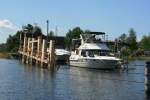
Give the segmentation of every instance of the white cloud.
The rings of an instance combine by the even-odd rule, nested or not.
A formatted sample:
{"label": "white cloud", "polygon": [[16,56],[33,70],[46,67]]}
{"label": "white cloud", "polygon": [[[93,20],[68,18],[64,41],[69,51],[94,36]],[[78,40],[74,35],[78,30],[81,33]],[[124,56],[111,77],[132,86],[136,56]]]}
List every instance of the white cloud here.
{"label": "white cloud", "polygon": [[0,20],[0,28],[9,29],[10,30],[17,31],[18,29],[18,27],[10,21],[6,19],[2,20]]}

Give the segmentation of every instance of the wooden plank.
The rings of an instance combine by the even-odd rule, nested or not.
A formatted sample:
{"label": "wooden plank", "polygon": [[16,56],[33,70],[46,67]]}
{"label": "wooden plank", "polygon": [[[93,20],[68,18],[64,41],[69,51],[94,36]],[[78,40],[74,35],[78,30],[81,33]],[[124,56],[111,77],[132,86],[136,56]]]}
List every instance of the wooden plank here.
{"label": "wooden plank", "polygon": [[39,41],[37,40],[33,40],[29,41],[29,43],[35,43]]}

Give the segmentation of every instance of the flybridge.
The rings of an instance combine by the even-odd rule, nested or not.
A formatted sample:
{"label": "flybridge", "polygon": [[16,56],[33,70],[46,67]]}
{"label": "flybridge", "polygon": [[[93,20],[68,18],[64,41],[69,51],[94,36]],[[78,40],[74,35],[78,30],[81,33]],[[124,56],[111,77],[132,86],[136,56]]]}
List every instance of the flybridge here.
{"label": "flybridge", "polygon": [[[104,40],[106,40],[102,38],[105,38],[105,32],[86,32],[88,33],[80,34],[80,38],[76,39],[72,39],[72,46],[71,47],[74,51],[75,48],[79,47],[79,45],[86,43],[101,43],[103,39]],[[102,37],[97,37],[95,36],[100,36],[98,35],[102,35]]]}
{"label": "flybridge", "polygon": [[101,38],[100,37],[96,38],[96,36],[100,35],[104,36],[106,34],[103,32],[91,32],[84,34],[80,34],[81,44],[86,43],[100,42],[101,40]]}

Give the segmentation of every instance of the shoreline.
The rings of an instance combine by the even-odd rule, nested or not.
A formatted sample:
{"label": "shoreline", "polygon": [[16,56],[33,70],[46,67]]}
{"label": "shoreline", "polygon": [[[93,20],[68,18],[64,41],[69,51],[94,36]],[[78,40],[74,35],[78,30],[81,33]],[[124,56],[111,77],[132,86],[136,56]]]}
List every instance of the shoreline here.
{"label": "shoreline", "polygon": [[[0,59],[10,59],[11,57],[10,53],[6,52],[0,52]],[[139,57],[132,57],[128,59],[130,60],[150,60],[150,57],[148,56],[141,56]]]}
{"label": "shoreline", "polygon": [[7,59],[10,59],[10,54],[5,52],[0,52],[0,59],[5,59],[3,58]]}
{"label": "shoreline", "polygon": [[142,56],[138,57],[132,57],[128,59],[131,60],[147,60],[145,61],[150,60],[150,57],[148,56]]}

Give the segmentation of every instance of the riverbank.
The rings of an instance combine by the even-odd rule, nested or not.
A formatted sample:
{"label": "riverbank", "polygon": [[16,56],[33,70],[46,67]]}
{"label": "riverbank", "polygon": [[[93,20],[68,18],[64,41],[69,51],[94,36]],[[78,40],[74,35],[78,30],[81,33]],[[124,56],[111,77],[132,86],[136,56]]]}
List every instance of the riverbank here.
{"label": "riverbank", "polygon": [[146,56],[141,56],[137,57],[129,57],[129,60],[150,60],[150,57]]}
{"label": "riverbank", "polygon": [[0,60],[2,58],[9,59],[10,58],[10,54],[5,52],[0,52]]}

